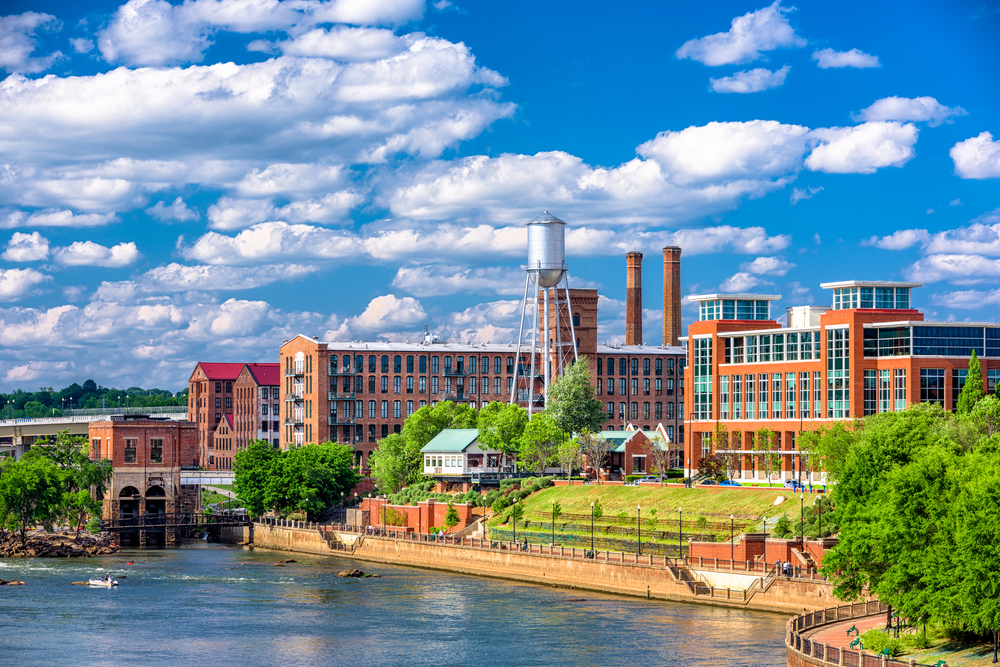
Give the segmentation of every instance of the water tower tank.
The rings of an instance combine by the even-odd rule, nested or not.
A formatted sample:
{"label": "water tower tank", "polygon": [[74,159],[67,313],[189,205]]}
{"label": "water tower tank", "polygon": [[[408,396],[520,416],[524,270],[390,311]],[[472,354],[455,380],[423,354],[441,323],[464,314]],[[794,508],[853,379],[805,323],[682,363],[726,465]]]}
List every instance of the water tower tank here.
{"label": "water tower tank", "polygon": [[526,267],[528,271],[537,271],[537,283],[540,288],[549,288],[557,285],[566,271],[565,258],[565,222],[546,212],[527,223],[528,235],[528,262]]}

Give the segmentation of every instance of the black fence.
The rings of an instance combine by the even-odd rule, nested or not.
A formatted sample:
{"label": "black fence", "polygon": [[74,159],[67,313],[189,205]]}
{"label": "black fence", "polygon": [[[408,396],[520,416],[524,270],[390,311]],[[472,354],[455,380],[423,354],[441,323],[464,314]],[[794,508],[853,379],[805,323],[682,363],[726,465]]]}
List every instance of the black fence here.
{"label": "black fence", "polygon": [[249,526],[251,522],[249,515],[238,513],[206,514],[192,513],[163,513],[159,514],[146,514],[135,517],[114,519],[101,522],[101,530],[109,532],[140,530],[190,528],[227,527]]}

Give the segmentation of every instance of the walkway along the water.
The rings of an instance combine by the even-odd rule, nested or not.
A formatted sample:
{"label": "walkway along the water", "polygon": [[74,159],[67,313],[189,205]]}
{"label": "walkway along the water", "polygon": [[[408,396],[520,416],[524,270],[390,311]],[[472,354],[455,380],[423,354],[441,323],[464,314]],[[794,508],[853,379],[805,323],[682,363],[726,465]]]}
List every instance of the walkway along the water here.
{"label": "walkway along the water", "polygon": [[833,665],[853,667],[939,667],[916,663],[915,659],[901,660],[884,656],[878,656],[850,644],[868,629],[886,626],[888,607],[880,601],[870,601],[828,608],[804,614],[789,621],[786,634],[787,667],[805,667],[809,666],[826,667]]}
{"label": "walkway along the water", "polygon": [[[471,538],[439,538],[429,535],[386,531],[380,535],[352,529],[348,526],[321,525],[266,518],[257,520],[251,528],[224,529],[222,538],[267,549],[324,555],[344,555],[355,559],[501,578],[530,583],[582,589],[640,597],[790,613],[800,613],[830,606],[837,601],[832,596],[832,585],[820,579],[785,578],[761,563],[736,563],[738,570],[714,569],[710,563],[694,567],[685,559],[622,552],[596,551],[591,558],[589,551],[577,548],[533,544],[528,546]],[[706,580],[714,574],[729,575],[732,580],[747,582],[746,588],[723,588],[710,586]]]}

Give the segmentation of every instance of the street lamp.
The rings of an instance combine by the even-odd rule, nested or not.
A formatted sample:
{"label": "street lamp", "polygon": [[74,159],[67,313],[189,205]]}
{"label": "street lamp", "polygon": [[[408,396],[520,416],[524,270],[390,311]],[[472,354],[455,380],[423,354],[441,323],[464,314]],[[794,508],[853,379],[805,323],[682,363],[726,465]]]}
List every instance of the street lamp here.
{"label": "street lamp", "polygon": [[678,559],[683,558],[682,537],[683,530],[682,527],[682,508],[678,506],[679,518],[679,554]]}
{"label": "street lamp", "polygon": [[804,549],[804,489],[800,496],[800,548]]}
{"label": "street lamp", "polygon": [[516,533],[516,528],[517,500],[515,500],[512,507],[512,513],[511,515],[513,523],[513,540],[515,544],[515,549],[517,544]]}
{"label": "street lamp", "polygon": [[552,514],[551,533],[552,537],[551,538],[551,544],[554,545],[554,532],[555,510],[555,500],[552,500]]}
{"label": "street lamp", "polygon": [[731,568],[735,570],[734,559],[734,515],[731,514],[730,518],[731,520]]}
{"label": "street lamp", "polygon": [[594,549],[594,511],[595,505],[593,501],[591,504],[591,554],[593,557]]}
{"label": "street lamp", "polygon": [[641,506],[637,504],[637,515],[638,537],[638,555],[641,556]]}

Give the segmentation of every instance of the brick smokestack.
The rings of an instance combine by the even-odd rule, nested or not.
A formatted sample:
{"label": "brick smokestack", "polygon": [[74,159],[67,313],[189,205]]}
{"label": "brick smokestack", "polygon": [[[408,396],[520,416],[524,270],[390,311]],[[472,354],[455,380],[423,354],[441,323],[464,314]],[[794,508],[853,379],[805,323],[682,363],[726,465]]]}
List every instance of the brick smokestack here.
{"label": "brick smokestack", "polygon": [[637,251],[627,252],[627,284],[626,307],[626,345],[641,345],[643,341],[642,334],[642,300],[641,273],[642,253]]}
{"label": "brick smokestack", "polygon": [[681,248],[676,246],[663,247],[664,263],[664,290],[663,313],[663,345],[678,346],[681,334],[681,291],[680,264]]}

